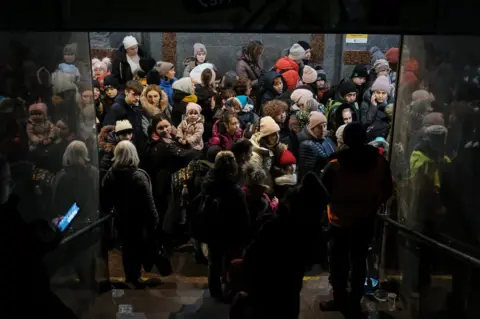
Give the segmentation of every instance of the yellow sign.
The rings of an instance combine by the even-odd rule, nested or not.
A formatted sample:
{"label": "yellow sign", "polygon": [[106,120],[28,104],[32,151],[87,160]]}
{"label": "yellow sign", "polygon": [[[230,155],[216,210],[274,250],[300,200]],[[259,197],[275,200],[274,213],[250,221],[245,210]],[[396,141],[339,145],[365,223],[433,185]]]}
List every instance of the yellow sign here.
{"label": "yellow sign", "polygon": [[346,43],[367,43],[368,39],[368,34],[346,34]]}

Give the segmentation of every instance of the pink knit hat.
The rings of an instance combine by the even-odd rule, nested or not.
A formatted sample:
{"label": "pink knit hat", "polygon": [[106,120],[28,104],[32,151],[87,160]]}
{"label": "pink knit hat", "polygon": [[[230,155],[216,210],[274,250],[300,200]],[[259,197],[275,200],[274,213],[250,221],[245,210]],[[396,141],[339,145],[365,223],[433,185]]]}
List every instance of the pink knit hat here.
{"label": "pink knit hat", "polygon": [[188,103],[186,107],[186,111],[187,113],[191,110],[196,110],[200,115],[201,111],[201,106],[195,103],[191,102],[189,103]]}
{"label": "pink knit hat", "polygon": [[380,91],[389,92],[391,91],[390,80],[385,76],[379,76],[374,82],[372,86],[372,91]]}
{"label": "pink knit hat", "polygon": [[304,105],[306,102],[308,100],[312,98],[313,98],[313,94],[310,90],[304,89],[295,89],[291,94],[290,98],[295,104],[300,105]]}
{"label": "pink knit hat", "polygon": [[33,111],[41,111],[46,117],[47,113],[47,108],[48,110],[47,104],[39,102],[41,103],[36,103],[29,106],[29,113]]}
{"label": "pink knit hat", "polygon": [[308,66],[304,66],[302,78],[302,82],[306,84],[310,84],[316,82],[317,78],[317,74],[316,70],[311,67],[307,65]]}
{"label": "pink knit hat", "polygon": [[309,117],[309,121],[307,127],[310,130],[312,130],[317,126],[323,123],[327,123],[327,120],[323,113],[316,111],[314,111],[310,113]]}

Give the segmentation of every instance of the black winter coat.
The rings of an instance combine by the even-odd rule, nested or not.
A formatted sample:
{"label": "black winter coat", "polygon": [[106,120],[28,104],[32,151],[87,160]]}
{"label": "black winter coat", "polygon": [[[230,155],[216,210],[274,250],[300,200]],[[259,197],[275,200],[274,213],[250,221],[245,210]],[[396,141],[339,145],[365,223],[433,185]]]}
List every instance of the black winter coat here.
{"label": "black winter coat", "polygon": [[208,172],[202,185],[202,193],[219,198],[219,211],[222,215],[218,219],[218,235],[219,240],[217,244],[228,247],[231,246],[243,246],[247,244],[249,238],[250,222],[250,218],[245,195],[243,191],[237,183],[235,179],[229,180],[217,177],[214,168]]}
{"label": "black winter coat", "polygon": [[[118,79],[119,85],[119,89],[123,89],[125,85],[128,81],[133,80],[133,75],[129,64],[126,55],[126,51],[122,43],[116,53],[112,63],[112,72],[111,72],[114,77]],[[138,45],[138,56],[141,58],[148,58],[148,54]]]}
{"label": "black winter coat", "polygon": [[106,205],[115,208],[115,220],[120,236],[124,235],[139,241],[148,241],[155,232],[159,219],[152,192],[152,188],[150,178],[146,172],[137,168],[114,168],[112,167],[105,176],[102,182],[102,194]]}

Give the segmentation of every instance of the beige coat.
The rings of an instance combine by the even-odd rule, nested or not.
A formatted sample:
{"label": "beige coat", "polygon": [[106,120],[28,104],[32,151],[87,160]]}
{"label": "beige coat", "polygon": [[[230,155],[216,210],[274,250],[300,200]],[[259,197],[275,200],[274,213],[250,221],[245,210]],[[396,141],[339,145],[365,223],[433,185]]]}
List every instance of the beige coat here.
{"label": "beige coat", "polygon": [[193,123],[188,123],[186,119],[182,120],[182,121],[177,128],[177,137],[182,140],[186,140],[191,147],[196,150],[203,150],[204,145],[203,141],[204,123],[204,117],[200,116],[199,120]]}

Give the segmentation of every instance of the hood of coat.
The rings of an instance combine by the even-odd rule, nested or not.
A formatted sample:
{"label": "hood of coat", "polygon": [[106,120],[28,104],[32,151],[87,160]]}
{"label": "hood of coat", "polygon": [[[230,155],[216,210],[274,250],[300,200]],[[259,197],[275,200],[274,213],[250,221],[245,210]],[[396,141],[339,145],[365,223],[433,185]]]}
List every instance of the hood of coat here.
{"label": "hood of coat", "polygon": [[[273,70],[265,73],[263,77],[264,77],[264,81],[263,85],[266,90],[277,95],[283,94],[287,89],[288,85],[284,77],[279,73]],[[281,93],[278,93],[274,88],[274,79],[279,77],[280,78],[281,78],[283,85],[283,89]]]}
{"label": "hood of coat", "polygon": [[236,185],[236,181],[233,177],[231,180],[223,178],[219,178],[216,175],[215,168],[211,168],[208,172],[204,178],[201,187],[202,193],[218,195],[224,194],[234,188],[239,186]]}
{"label": "hood of coat", "polygon": [[259,154],[263,156],[273,156],[273,152],[264,147],[260,146],[260,141],[263,136],[260,132],[256,132],[258,133],[253,134],[250,140],[252,144],[252,151]]}
{"label": "hood of coat", "polygon": [[295,174],[286,174],[288,175],[283,175],[278,177],[274,180],[276,185],[283,186],[289,185],[290,186],[297,185],[298,181],[297,180],[297,175]]}
{"label": "hood of coat", "polygon": [[[260,141],[263,136],[260,132],[258,132],[253,134],[250,140],[252,144],[252,151],[260,155],[265,156],[270,156],[270,157],[274,156],[274,152],[264,147],[260,146]],[[280,154],[283,150],[287,150],[287,146],[284,144],[279,142],[276,147],[280,150]]]}
{"label": "hood of coat", "polygon": [[146,96],[146,88],[145,88],[142,93],[140,99],[141,105],[143,110],[151,117],[152,117],[160,113],[162,113],[166,111],[169,105],[168,102],[168,97],[166,93],[162,90],[161,96],[160,100],[159,105],[155,105],[149,102]]}
{"label": "hood of coat", "polygon": [[194,68],[196,65],[196,61],[195,57],[191,56],[192,57],[188,57],[184,59],[183,64],[184,67],[191,66],[189,67]]}

